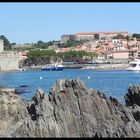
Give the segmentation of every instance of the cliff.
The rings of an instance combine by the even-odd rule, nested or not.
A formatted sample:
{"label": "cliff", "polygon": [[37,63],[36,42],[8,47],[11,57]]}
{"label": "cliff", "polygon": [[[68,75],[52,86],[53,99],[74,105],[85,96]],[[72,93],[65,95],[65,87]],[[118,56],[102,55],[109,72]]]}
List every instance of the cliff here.
{"label": "cliff", "polygon": [[140,85],[136,85],[128,87],[128,92],[125,97],[126,105],[123,105],[117,101],[118,100],[112,97],[108,98],[102,93],[94,89],[88,89],[85,87],[83,82],[78,79],[65,79],[61,80],[58,80],[54,86],[50,90],[49,95],[45,94],[42,89],[37,89],[35,96],[29,101],[21,99],[18,95],[11,93],[6,93],[0,92],[0,137],[140,137]]}

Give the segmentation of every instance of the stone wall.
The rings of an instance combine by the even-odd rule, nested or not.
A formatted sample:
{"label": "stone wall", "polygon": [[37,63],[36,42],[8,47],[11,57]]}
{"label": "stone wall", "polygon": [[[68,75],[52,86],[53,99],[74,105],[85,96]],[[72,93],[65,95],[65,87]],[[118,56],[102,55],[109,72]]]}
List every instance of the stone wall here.
{"label": "stone wall", "polygon": [[19,69],[19,58],[17,54],[13,54],[15,53],[8,51],[10,52],[6,52],[0,53],[0,71],[4,71],[15,70]]}
{"label": "stone wall", "polygon": [[100,64],[96,66],[95,69],[98,70],[114,70],[112,69],[117,70],[126,70],[126,68],[130,65],[128,64]]}

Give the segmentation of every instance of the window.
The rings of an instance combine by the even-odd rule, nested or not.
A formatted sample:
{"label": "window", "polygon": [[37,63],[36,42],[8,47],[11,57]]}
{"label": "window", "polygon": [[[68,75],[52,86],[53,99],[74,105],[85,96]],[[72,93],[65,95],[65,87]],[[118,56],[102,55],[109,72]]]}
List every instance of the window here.
{"label": "window", "polygon": [[136,64],[131,64],[128,66],[132,67],[136,67]]}

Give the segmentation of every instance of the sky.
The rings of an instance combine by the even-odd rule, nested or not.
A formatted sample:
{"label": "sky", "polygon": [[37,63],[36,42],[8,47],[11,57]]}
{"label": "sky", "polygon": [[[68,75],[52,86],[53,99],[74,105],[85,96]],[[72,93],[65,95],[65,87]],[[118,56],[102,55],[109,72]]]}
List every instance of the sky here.
{"label": "sky", "polygon": [[128,31],[130,34],[135,33],[140,33],[140,3],[122,3],[108,2],[104,3],[90,2],[86,3],[86,2],[81,3],[63,2],[46,2],[42,3],[36,2],[17,3],[15,2],[7,3],[2,2],[4,3],[0,3],[0,35],[5,35],[10,42],[10,43],[14,42],[18,44],[29,43],[35,43],[40,40],[47,42],[54,40],[61,40],[61,36],[64,34],[74,34],[78,32],[95,32],[124,31]]}

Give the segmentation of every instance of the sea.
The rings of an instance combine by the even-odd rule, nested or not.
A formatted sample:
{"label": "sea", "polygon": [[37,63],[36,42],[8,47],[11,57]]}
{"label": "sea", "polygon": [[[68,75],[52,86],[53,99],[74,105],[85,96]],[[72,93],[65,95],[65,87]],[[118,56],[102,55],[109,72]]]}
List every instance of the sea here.
{"label": "sea", "polygon": [[22,87],[23,89],[23,93],[18,95],[22,98],[29,100],[34,96],[37,89],[37,88],[41,88],[47,94],[49,94],[49,91],[54,84],[55,84],[56,80],[69,78],[67,79],[79,78],[85,84],[86,88],[90,88],[98,90],[104,93],[108,98],[111,96],[117,99],[120,103],[124,104],[125,102],[124,96],[127,92],[128,86],[131,85],[140,84],[140,73],[138,72],[122,70],[92,70],[72,69],[65,69],[62,71],[51,71],[31,70],[24,71],[6,72],[0,72],[0,86],[2,86],[12,88],[17,88]]}

